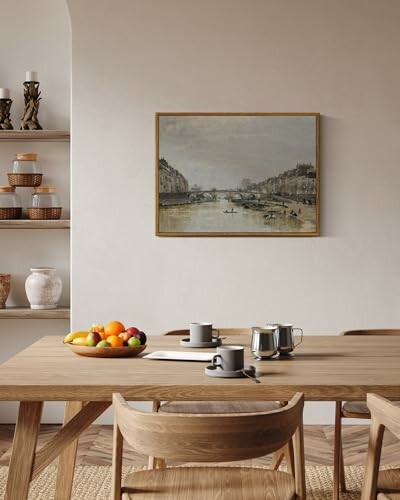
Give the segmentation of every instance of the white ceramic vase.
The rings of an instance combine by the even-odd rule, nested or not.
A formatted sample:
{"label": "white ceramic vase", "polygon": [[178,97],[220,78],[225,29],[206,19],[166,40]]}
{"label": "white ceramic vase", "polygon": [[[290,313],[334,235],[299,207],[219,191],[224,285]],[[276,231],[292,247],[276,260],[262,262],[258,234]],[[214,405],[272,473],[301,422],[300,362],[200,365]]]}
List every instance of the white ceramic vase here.
{"label": "white ceramic vase", "polygon": [[52,309],[56,308],[62,292],[62,282],[59,276],[57,276],[55,268],[47,267],[30,268],[31,273],[26,280],[25,285],[26,293],[32,309]]}

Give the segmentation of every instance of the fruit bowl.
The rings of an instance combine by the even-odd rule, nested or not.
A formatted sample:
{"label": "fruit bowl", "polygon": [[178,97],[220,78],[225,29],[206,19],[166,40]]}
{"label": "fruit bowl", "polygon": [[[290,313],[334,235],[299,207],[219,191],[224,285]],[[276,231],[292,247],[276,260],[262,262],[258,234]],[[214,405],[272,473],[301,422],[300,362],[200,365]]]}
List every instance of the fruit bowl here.
{"label": "fruit bowl", "polygon": [[146,345],[141,345],[133,347],[126,346],[116,347],[98,347],[80,346],[68,343],[69,348],[76,354],[83,356],[90,357],[110,358],[115,357],[134,357],[138,355],[146,349]]}

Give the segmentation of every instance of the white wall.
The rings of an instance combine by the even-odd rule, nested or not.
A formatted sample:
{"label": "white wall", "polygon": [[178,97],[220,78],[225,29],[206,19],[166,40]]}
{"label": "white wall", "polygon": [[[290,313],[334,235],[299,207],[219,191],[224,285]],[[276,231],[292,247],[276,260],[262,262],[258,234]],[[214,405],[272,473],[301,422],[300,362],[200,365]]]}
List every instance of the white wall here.
{"label": "white wall", "polygon": [[[400,33],[397,26],[400,10],[397,0],[375,2],[362,0],[322,2],[318,0],[203,0],[199,2],[183,0],[85,0],[69,0],[73,40],[72,182],[73,198],[72,265],[73,326],[78,327],[114,318],[139,325],[155,335],[168,328],[181,327],[195,318],[210,319],[217,325],[247,326],[269,319],[292,321],[305,329],[306,334],[330,334],[353,327],[394,326],[399,324],[398,248],[400,241],[398,227],[400,177],[398,173],[400,99],[400,74],[397,62]],[[154,231],[154,113],[158,111],[319,111],[322,115],[322,238],[188,238],[155,238]],[[66,32],[55,12],[44,17],[55,23],[47,69],[51,75],[60,75],[63,51],[58,52]],[[307,421],[328,421],[331,406],[313,405],[308,408]],[[26,67],[14,48],[11,65]],[[23,46],[14,24],[8,29],[13,40]],[[7,1],[8,10],[15,2]]]}
{"label": "white wall", "polygon": [[[44,129],[69,129],[70,101],[70,51],[71,39],[69,15],[65,0],[1,0],[0,29],[3,41],[0,51],[0,87],[10,87],[13,101],[12,110],[12,122],[15,129],[19,129],[23,108],[23,83],[26,70],[38,70],[43,97],[38,117]],[[0,272],[12,273],[12,287],[7,306],[28,305],[24,287],[25,280],[31,266],[55,266],[63,281],[63,292],[60,305],[69,305],[69,246],[70,240],[68,231],[28,230],[0,230]],[[0,145],[0,185],[8,184],[6,174],[10,169],[16,152],[37,152],[45,175],[43,182],[57,187],[64,209],[63,218],[69,218],[69,145],[65,143],[2,143]],[[0,363],[44,335],[62,334],[69,330],[69,320],[0,320]],[[15,420],[16,404],[0,403],[0,422],[11,422]],[[50,421],[60,417],[60,406],[57,411],[53,405],[45,410],[44,419]],[[26,207],[33,188],[18,188]]]}
{"label": "white wall", "polygon": [[[400,74],[398,63],[400,3],[396,0],[374,1],[266,0],[163,0],[117,0],[113,2],[93,0],[69,0],[73,39],[73,91],[72,124],[73,211],[72,274],[73,326],[79,327],[116,317],[156,334],[173,327],[184,327],[190,320],[207,319],[218,325],[247,326],[270,319],[288,321],[303,327],[307,335],[330,334],[356,327],[388,327],[400,324],[398,264],[400,196],[399,156]],[[317,111],[321,112],[322,236],[318,238],[157,238],[154,234],[154,113],[158,111]],[[307,422],[329,421],[333,405],[314,405],[308,407]]]}

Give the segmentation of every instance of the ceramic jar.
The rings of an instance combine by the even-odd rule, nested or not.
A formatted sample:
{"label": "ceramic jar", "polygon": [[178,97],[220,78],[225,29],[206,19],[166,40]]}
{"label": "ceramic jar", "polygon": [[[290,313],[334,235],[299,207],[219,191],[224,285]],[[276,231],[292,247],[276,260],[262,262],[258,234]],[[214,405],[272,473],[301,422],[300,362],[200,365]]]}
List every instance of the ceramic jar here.
{"label": "ceramic jar", "polygon": [[28,299],[31,305],[31,309],[52,309],[56,308],[62,292],[62,282],[60,278],[56,273],[56,269],[49,267],[36,267],[30,269],[31,273],[28,277],[25,283],[25,288]]}
{"label": "ceramic jar", "polygon": [[0,273],[0,309],[4,309],[10,291],[11,275],[9,274],[4,274]]}

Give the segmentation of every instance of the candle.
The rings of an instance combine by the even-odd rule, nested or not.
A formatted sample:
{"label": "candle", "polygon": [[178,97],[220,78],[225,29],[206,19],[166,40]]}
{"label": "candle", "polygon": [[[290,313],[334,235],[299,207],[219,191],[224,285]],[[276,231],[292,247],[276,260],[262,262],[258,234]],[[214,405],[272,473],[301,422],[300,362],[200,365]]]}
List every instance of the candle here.
{"label": "candle", "polygon": [[0,99],[9,99],[10,97],[10,90],[7,88],[0,88]]}
{"label": "candle", "polygon": [[35,71],[26,71],[25,81],[28,82],[37,82],[38,80],[38,73]]}

